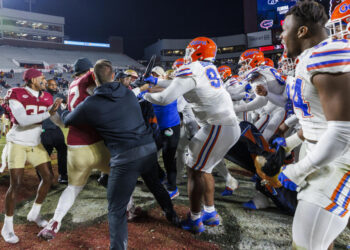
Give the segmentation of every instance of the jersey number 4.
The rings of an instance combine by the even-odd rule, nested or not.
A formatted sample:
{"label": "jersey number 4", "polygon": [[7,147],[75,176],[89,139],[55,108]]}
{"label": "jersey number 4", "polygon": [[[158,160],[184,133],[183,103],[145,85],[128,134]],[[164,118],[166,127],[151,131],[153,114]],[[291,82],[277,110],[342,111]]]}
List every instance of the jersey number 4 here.
{"label": "jersey number 4", "polygon": [[206,74],[210,82],[211,86],[213,86],[215,88],[220,88],[221,86],[221,80],[216,71],[214,68],[209,68],[206,70]]}
{"label": "jersey number 4", "polygon": [[302,94],[302,80],[298,78],[297,78],[295,82],[294,89],[293,101],[294,107],[300,109],[302,112],[303,117],[308,117],[313,116],[310,114],[310,110],[309,103],[305,101],[304,100]]}

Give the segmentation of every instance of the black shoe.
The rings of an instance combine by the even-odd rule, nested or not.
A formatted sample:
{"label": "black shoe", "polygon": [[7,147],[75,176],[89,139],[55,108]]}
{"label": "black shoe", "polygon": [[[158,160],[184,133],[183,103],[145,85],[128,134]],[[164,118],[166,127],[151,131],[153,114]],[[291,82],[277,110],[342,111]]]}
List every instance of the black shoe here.
{"label": "black shoe", "polygon": [[59,175],[58,182],[58,183],[63,184],[68,184],[68,176],[66,175]]}
{"label": "black shoe", "polygon": [[108,182],[108,174],[103,174],[102,172],[100,177],[99,177],[97,181],[98,183],[106,188],[107,188]]}
{"label": "black shoe", "polygon": [[175,226],[181,228],[181,221],[175,212],[171,212],[173,213],[167,213],[166,216],[167,220],[173,224]]}

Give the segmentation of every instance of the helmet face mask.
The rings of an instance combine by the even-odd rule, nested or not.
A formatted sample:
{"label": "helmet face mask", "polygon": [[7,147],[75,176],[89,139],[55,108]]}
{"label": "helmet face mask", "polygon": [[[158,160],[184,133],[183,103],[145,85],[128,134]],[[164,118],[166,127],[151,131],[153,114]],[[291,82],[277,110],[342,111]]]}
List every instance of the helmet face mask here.
{"label": "helmet face mask", "polygon": [[330,31],[330,38],[335,39],[350,39],[350,0],[345,0],[336,6],[331,15],[331,16],[330,20],[326,23],[325,27]]}
{"label": "helmet face mask", "polygon": [[249,58],[245,60],[239,62],[240,67],[239,71],[244,72],[248,71],[252,69],[251,64],[252,59]]}
{"label": "helmet face mask", "polygon": [[296,65],[294,60],[290,58],[282,58],[278,64],[278,68],[281,73],[286,76],[294,76],[295,70]]}
{"label": "helmet face mask", "polygon": [[187,47],[185,51],[185,55],[184,59],[186,64],[191,63],[192,63],[192,55],[195,51],[194,48],[191,48]]}
{"label": "helmet face mask", "polygon": [[[338,19],[336,20],[327,22],[326,26],[325,26],[330,32],[330,37],[333,39],[350,39],[350,30],[349,32],[350,27],[350,23],[346,23],[341,20],[342,19]],[[348,18],[350,22],[350,14]]]}

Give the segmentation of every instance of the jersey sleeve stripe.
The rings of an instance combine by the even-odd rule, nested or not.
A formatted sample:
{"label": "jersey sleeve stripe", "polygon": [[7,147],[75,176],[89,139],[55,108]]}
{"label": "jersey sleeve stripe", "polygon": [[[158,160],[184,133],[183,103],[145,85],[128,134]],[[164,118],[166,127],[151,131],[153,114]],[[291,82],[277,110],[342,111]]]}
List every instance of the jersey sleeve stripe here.
{"label": "jersey sleeve stripe", "polygon": [[179,73],[187,70],[190,70],[190,68],[185,68],[183,69],[182,69],[178,71]]}
{"label": "jersey sleeve stripe", "polygon": [[189,76],[193,74],[190,72],[189,73],[177,74],[176,77],[185,76]]}
{"label": "jersey sleeve stripe", "polygon": [[350,59],[341,59],[339,60],[335,60],[323,62],[312,64],[311,64],[307,66],[307,70],[310,71],[316,69],[324,68],[329,67],[334,67],[344,65],[350,65]]}
{"label": "jersey sleeve stripe", "polygon": [[309,57],[312,58],[326,56],[330,55],[339,54],[350,53],[350,49],[348,48],[340,50],[332,50],[320,52],[316,52],[312,53],[313,54]]}

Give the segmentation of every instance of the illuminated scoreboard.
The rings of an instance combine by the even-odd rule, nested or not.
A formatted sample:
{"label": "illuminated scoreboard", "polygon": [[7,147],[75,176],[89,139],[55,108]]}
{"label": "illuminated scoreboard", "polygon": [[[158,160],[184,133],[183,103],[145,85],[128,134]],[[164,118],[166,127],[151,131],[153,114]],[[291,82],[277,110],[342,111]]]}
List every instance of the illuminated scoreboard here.
{"label": "illuminated scoreboard", "polygon": [[262,30],[275,29],[281,28],[282,22],[284,18],[285,15],[292,6],[296,4],[297,0],[257,0],[257,18],[258,30]]}

